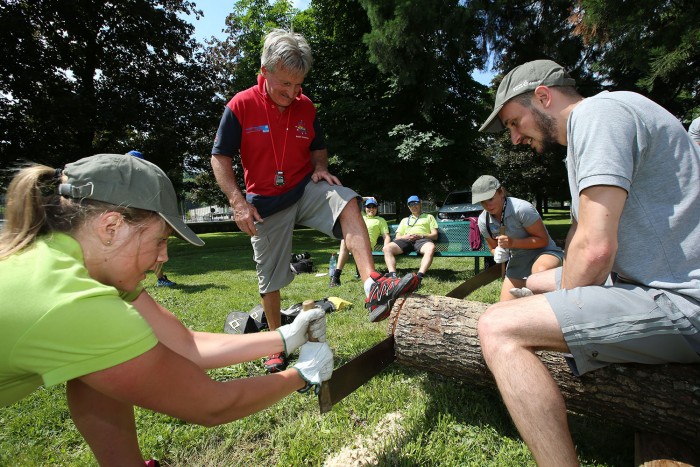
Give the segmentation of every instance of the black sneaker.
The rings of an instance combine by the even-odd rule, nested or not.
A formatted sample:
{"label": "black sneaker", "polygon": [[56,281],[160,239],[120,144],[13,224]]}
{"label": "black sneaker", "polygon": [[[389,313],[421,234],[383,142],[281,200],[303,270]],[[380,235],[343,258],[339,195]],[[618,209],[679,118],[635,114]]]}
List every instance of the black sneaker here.
{"label": "black sneaker", "polygon": [[370,276],[374,281],[371,287],[369,296],[365,302],[365,306],[368,310],[369,314],[369,321],[376,322],[386,319],[389,315],[394,302],[399,296],[409,294],[416,290],[419,286],[419,282],[415,273],[408,273],[402,279],[385,277],[374,271]]}
{"label": "black sneaker", "polygon": [[284,352],[281,352],[268,356],[266,361],[264,363],[265,369],[270,373],[275,373],[280,372],[286,369],[288,364],[287,358]]}
{"label": "black sneaker", "polygon": [[341,285],[340,276],[334,274],[331,278],[329,283],[329,287],[331,288],[336,287]]}

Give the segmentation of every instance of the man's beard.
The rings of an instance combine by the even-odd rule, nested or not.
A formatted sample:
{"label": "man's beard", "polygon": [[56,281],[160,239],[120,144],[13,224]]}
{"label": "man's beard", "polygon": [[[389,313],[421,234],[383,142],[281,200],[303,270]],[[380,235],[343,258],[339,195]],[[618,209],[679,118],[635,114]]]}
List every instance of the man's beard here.
{"label": "man's beard", "polygon": [[554,118],[541,112],[538,109],[532,108],[535,122],[541,134],[541,139],[540,144],[541,146],[537,152],[541,153],[554,151],[560,146],[556,139],[556,124]]}

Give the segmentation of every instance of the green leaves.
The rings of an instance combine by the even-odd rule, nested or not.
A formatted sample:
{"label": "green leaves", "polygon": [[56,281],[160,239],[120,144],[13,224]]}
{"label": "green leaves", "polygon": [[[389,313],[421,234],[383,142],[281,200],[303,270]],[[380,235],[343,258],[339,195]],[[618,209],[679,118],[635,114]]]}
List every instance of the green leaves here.
{"label": "green leaves", "polygon": [[[25,1],[3,0],[0,12],[0,25],[4,26],[0,41],[3,57],[0,84],[0,107],[7,117],[0,119],[1,159],[7,165],[20,158],[55,166],[100,152],[125,152],[131,149],[140,149],[147,159],[161,166],[178,185],[186,155],[200,151],[194,149],[195,133],[207,120],[206,115],[211,113],[214,90],[205,65],[200,61],[196,42],[191,37],[194,28],[177,15],[194,11],[194,3],[183,0],[132,0],[121,2],[108,2],[97,0],[78,0],[59,2],[49,0]],[[209,129],[209,147],[213,135]]]}

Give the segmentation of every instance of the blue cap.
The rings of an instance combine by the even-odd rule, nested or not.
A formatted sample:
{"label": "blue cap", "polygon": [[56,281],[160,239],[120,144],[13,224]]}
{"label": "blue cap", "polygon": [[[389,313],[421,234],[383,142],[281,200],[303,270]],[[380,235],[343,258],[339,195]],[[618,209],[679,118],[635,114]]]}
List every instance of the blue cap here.
{"label": "blue cap", "polygon": [[416,202],[420,202],[420,198],[418,196],[414,195],[408,198],[407,204],[409,203]]}
{"label": "blue cap", "polygon": [[127,153],[129,155],[131,155],[140,159],[144,159],[142,153],[136,150],[132,150]]}
{"label": "blue cap", "polygon": [[369,198],[367,198],[364,203],[364,206],[374,205],[378,205],[378,204],[375,198],[371,197]]}

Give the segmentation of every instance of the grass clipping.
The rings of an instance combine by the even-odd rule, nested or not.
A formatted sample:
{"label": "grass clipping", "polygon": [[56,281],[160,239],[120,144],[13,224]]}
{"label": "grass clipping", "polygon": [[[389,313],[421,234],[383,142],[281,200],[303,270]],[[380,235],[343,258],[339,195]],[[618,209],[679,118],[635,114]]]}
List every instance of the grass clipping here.
{"label": "grass clipping", "polygon": [[324,463],[324,467],[356,467],[372,465],[377,465],[378,461],[377,454],[385,448],[388,439],[395,439],[403,434],[404,430],[401,424],[403,417],[400,412],[394,412],[386,415],[379,421],[373,433],[369,437],[363,436],[358,436],[352,444],[343,448],[339,453],[330,456]]}

